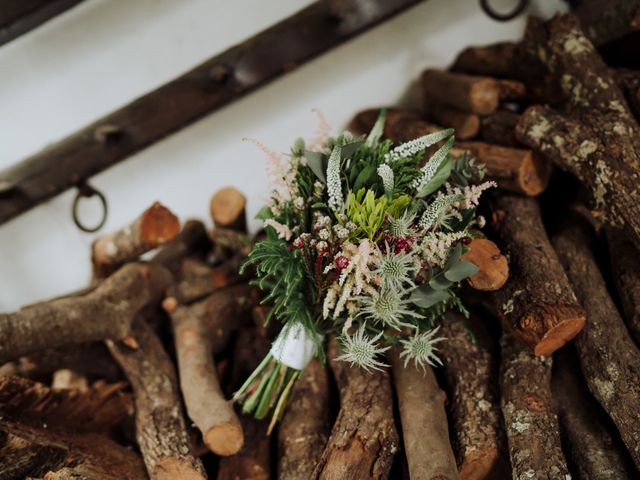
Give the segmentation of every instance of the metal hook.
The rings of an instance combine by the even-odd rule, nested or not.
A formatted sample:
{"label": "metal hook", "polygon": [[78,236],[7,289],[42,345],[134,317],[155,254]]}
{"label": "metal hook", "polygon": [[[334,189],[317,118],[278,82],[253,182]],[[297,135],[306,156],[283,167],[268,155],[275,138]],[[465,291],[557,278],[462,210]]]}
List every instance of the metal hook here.
{"label": "metal hook", "polygon": [[480,5],[483,11],[491,18],[497,21],[505,22],[513,19],[518,16],[527,8],[529,1],[527,0],[518,0],[517,4],[511,11],[506,13],[502,13],[496,12],[490,4],[490,0],[480,0]]}
{"label": "metal hook", "polygon": [[[105,224],[108,213],[108,208],[106,199],[104,195],[86,182],[83,182],[77,185],[78,191],[74,199],[72,207],[72,217],[75,224],[79,229],[85,232],[90,233],[96,232]],[[101,203],[103,212],[102,217],[96,226],[90,227],[85,226],[79,219],[78,210],[78,206],[81,198],[89,198],[95,196],[97,196]]]}

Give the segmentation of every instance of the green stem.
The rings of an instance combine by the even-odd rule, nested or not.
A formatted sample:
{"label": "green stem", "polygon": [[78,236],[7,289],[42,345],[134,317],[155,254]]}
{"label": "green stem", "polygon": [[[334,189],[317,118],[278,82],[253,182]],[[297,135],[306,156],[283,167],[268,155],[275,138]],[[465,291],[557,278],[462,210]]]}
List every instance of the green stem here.
{"label": "green stem", "polygon": [[274,357],[269,353],[261,362],[244,383],[233,396],[232,401],[238,401],[256,378],[262,371],[270,360]]}

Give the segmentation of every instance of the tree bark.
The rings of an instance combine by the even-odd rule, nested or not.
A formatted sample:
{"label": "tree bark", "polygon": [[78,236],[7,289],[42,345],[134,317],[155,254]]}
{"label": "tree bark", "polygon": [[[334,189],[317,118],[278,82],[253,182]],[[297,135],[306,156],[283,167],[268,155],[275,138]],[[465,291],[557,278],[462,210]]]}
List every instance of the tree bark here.
{"label": "tree bark", "polygon": [[432,369],[428,366],[422,371],[411,362],[405,367],[397,349],[389,355],[392,367],[402,426],[402,432],[410,477],[428,480],[455,480],[460,478],[450,440],[445,407],[446,396],[439,386]]}
{"label": "tree bark", "polygon": [[579,300],[585,308],[589,320],[583,332],[577,336],[575,342],[583,372],[590,390],[614,422],[636,465],[640,469],[640,361],[640,351],[636,347],[607,291],[605,283],[589,248],[589,237],[582,226],[576,224],[565,229],[554,238],[554,245]]}
{"label": "tree bark", "polygon": [[493,356],[491,341],[488,333],[478,318],[465,319],[462,315],[450,313],[442,323],[441,334],[447,339],[438,346],[443,360],[443,372],[447,385],[449,418],[452,429],[451,435],[461,480],[480,480],[490,478],[503,478],[508,476],[508,462],[505,457],[506,445],[500,410],[499,397],[496,379],[498,375],[498,366]]}
{"label": "tree bark", "polygon": [[171,240],[178,234],[180,227],[179,219],[169,210],[156,201],[151,207],[146,210],[133,223],[122,229],[108,235],[99,238],[92,244],[92,258],[95,276],[102,278],[112,273],[119,267],[127,262],[136,260],[140,255],[161,245]]}
{"label": "tree bark", "polygon": [[550,387],[551,373],[551,358],[536,357],[510,334],[506,332],[501,339],[502,353],[500,377],[501,387],[501,406],[508,443],[513,479],[550,480],[570,478],[569,473],[562,450],[557,418],[552,408]]}
{"label": "tree bark", "polygon": [[326,446],[312,478],[327,480],[384,479],[388,477],[394,455],[398,449],[398,436],[393,417],[393,405],[391,385],[388,373],[384,371],[367,372],[360,368],[351,367],[344,362],[336,361],[337,351],[337,343],[334,339],[330,344],[328,354],[329,362],[339,388],[341,405],[339,413]]}
{"label": "tree bark", "polygon": [[145,264],[128,264],[98,285],[99,286],[85,295],[62,298],[25,307],[14,313],[0,314],[0,364],[5,362],[43,349],[107,339],[120,339],[130,334],[131,322],[144,307],[160,300],[172,280],[168,271],[159,265]]}
{"label": "tree bark", "polygon": [[583,382],[583,378],[578,366],[573,364],[570,351],[564,348],[556,357],[552,381],[553,401],[560,421],[577,480],[599,479],[604,480],[622,480],[634,478],[633,468],[622,453],[624,447],[618,446],[608,419],[591,395]]}
{"label": "tree bark", "polygon": [[574,16],[562,16],[551,20],[547,26],[540,24],[535,28],[544,43],[534,43],[529,48],[537,52],[538,58],[555,78],[560,80],[561,88],[566,98],[565,113],[541,106],[530,107],[522,115],[516,129],[517,139],[539,152],[558,166],[574,175],[590,189],[593,203],[604,223],[614,227],[623,227],[636,244],[640,246],[640,190],[637,185],[640,174],[640,130],[628,108],[622,91],[618,88],[609,68],[604,64],[597,52],[581,31]]}
{"label": "tree bark", "polygon": [[153,257],[151,262],[160,264],[164,266],[177,276],[179,271],[180,264],[182,259],[190,254],[198,252],[208,252],[212,246],[211,240],[209,240],[205,226],[200,220],[188,220],[184,225],[181,231],[171,240],[163,245]]}
{"label": "tree bark", "polygon": [[210,338],[210,332],[206,329],[202,318],[193,314],[188,307],[179,307],[171,313],[181,389],[188,415],[196,426],[202,433],[204,443],[213,452],[219,455],[226,456],[235,454],[242,448],[244,441],[242,427],[229,401],[227,401],[221,389],[214,361]]}
{"label": "tree bark", "polygon": [[330,431],[329,390],[329,381],[327,369],[315,358],[305,369],[294,388],[278,430],[278,479],[283,480],[295,480],[312,478],[313,471],[319,461],[328,439]]}
{"label": "tree bark", "polygon": [[473,275],[467,279],[470,286],[476,290],[485,291],[494,291],[500,289],[506,282],[509,276],[509,270],[507,259],[503,256],[495,243],[485,238],[474,238],[468,246],[469,250],[462,257],[462,259],[470,262],[478,267],[478,271]]}
{"label": "tree bark", "polygon": [[622,69],[617,69],[614,74],[618,84],[624,94],[630,109],[634,114],[638,122],[640,122],[640,71],[636,70]]}
{"label": "tree bark", "polygon": [[622,37],[640,28],[640,0],[583,0],[572,12],[577,16],[586,35],[593,44],[602,45]]}
{"label": "tree bark", "polygon": [[493,293],[497,314],[507,329],[511,331],[520,340],[528,344],[536,355],[548,356],[574,337],[584,326],[586,317],[573,292],[566,275],[550,242],[543,226],[537,201],[533,199],[504,194],[495,199],[493,226],[501,248],[509,257],[511,275],[503,288]]}
{"label": "tree bark", "polygon": [[516,58],[516,44],[512,42],[502,42],[485,46],[478,46],[468,47],[458,54],[451,68],[455,72],[459,72],[473,75],[490,76],[494,76],[504,78],[512,77]]}
{"label": "tree bark", "polygon": [[427,99],[432,92],[437,92],[438,100],[445,105],[467,112],[483,115],[489,114],[495,111],[499,105],[500,95],[499,83],[492,78],[466,75],[438,70],[430,69],[424,72],[422,76],[423,91]]}
{"label": "tree bark", "polygon": [[506,110],[497,110],[497,111],[481,119],[480,134],[480,138],[485,142],[497,145],[514,148],[522,148],[522,144],[518,142],[515,136],[515,129],[519,119],[520,115]]}
{"label": "tree bark", "polygon": [[618,292],[627,326],[637,345],[640,345],[640,252],[633,244],[624,238],[620,231],[612,230],[608,230],[606,233],[608,243],[613,274],[613,279]]}
{"label": "tree bark", "polygon": [[190,443],[182,411],[175,370],[158,337],[141,317],[135,322],[133,335],[139,348],[133,349],[121,343],[107,342],[111,352],[123,369],[133,388],[136,414],[136,438],[141,450],[148,474],[152,480],[176,480],[207,479],[204,469],[199,459],[193,457],[190,451]]}

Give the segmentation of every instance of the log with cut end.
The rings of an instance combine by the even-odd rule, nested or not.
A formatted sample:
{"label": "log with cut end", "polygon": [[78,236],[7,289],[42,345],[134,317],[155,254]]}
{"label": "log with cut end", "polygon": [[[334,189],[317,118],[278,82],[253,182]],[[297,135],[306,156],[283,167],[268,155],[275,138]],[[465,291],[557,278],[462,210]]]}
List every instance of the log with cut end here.
{"label": "log with cut end", "polygon": [[497,110],[497,111],[481,119],[480,134],[480,138],[485,142],[491,144],[515,148],[522,148],[522,144],[518,142],[515,136],[515,129],[519,119],[520,115],[506,110]]}
{"label": "log with cut end", "polygon": [[247,228],[245,211],[246,203],[246,197],[238,190],[232,187],[227,187],[219,190],[212,197],[210,203],[210,211],[211,217],[216,228],[227,228],[238,231],[245,232]]}
{"label": "log with cut end", "polygon": [[[389,354],[393,372],[393,376],[400,414],[402,431],[410,478],[417,478],[427,480],[455,480],[460,478],[450,440],[445,407],[445,395],[438,384],[433,371],[428,365],[423,370],[410,363],[405,366],[397,349]],[[351,478],[362,478],[355,476]]]}
{"label": "log with cut end", "polygon": [[330,394],[328,372],[318,359],[314,359],[304,370],[300,378],[296,383],[278,431],[278,478],[282,480],[295,480],[312,478],[313,472],[325,447],[330,431]]}
{"label": "log with cut end", "polygon": [[[242,449],[234,455],[221,458],[217,476],[217,480],[236,480],[240,479],[253,480],[270,480],[271,476],[271,437],[267,435],[267,422],[258,420],[248,415],[241,415],[240,419],[245,435],[245,443]],[[270,345],[269,341],[260,336],[252,329],[243,329],[239,332],[234,351],[230,386],[235,389],[239,388],[260,362],[269,352]]]}
{"label": "log with cut end", "polygon": [[446,340],[439,344],[448,399],[448,410],[450,414],[451,435],[461,480],[480,480],[488,478],[503,478],[508,470],[508,461],[503,457],[506,446],[501,416],[497,381],[498,365],[494,359],[493,348],[489,334],[483,324],[475,317],[467,319],[458,314],[451,313],[442,321],[441,334]]}
{"label": "log with cut end", "polygon": [[500,88],[498,82],[493,78],[460,74],[432,69],[424,71],[422,78],[422,86],[426,97],[435,96],[440,103],[464,111],[484,115],[492,113],[497,109],[500,99]]}
{"label": "log with cut end", "polygon": [[224,456],[232,455],[238,452],[244,443],[244,436],[241,425],[232,406],[223,394],[214,362],[210,338],[212,334],[205,327],[203,318],[192,313],[190,308],[182,306],[170,310],[172,320],[181,389],[188,415],[196,426],[202,433],[204,443],[214,453]]}
{"label": "log with cut end", "polygon": [[393,417],[393,404],[391,384],[388,371],[367,371],[334,359],[339,355],[337,343],[334,339],[330,342],[328,354],[329,362],[340,391],[340,410],[327,443],[312,478],[327,480],[353,480],[362,478],[365,473],[368,479],[383,479],[388,477],[399,440]]}
{"label": "log with cut end", "polygon": [[640,246],[640,191],[637,187],[640,176],[640,128],[628,108],[623,93],[618,86],[611,70],[606,66],[593,46],[583,34],[575,17],[561,16],[553,19],[546,25],[531,26],[538,34],[530,37],[540,37],[531,42],[530,49],[537,52],[538,58],[559,82],[565,98],[562,111],[542,106],[530,106],[522,115],[516,129],[517,139],[539,152],[559,167],[573,174],[590,190],[593,204],[605,225],[622,228]]}
{"label": "log with cut end", "polygon": [[578,298],[587,312],[588,320],[586,327],[576,338],[575,343],[582,370],[590,390],[614,422],[637,467],[640,467],[640,352],[634,343],[607,290],[606,285],[589,247],[590,238],[585,226],[577,223],[564,229],[554,239],[554,246],[572,284]]}
{"label": "log with cut end", "polygon": [[509,194],[502,194],[497,198],[492,206],[494,213],[493,227],[502,250],[510,259],[510,276],[504,287],[492,294],[497,312],[505,327],[519,339],[528,344],[536,355],[548,356],[574,337],[584,326],[586,317],[572,290],[566,275],[547,236],[541,219],[539,205],[535,199]]}
{"label": "log with cut end", "polygon": [[500,100],[503,102],[510,102],[526,100],[527,96],[527,92],[526,85],[520,81],[509,79],[498,79],[499,96]]}
{"label": "log with cut end", "polygon": [[553,409],[551,395],[551,386],[552,360],[548,358],[535,356],[509,333],[504,333],[501,340],[501,348],[502,352],[500,374],[501,396],[501,406],[511,462],[513,478],[539,480],[570,478],[561,445],[558,421]]}
{"label": "log with cut end", "polygon": [[4,417],[0,426],[0,478],[5,479],[43,478],[49,480],[143,480],[147,478],[143,463],[139,455],[104,436],[93,433],[79,433],[21,421]]}
{"label": "log with cut end", "polygon": [[552,380],[553,403],[558,414],[561,426],[576,475],[579,480],[597,479],[606,480],[630,480],[634,477],[633,468],[624,453],[624,447],[618,444],[617,434],[610,421],[587,389],[576,361],[573,357],[573,350],[563,349],[554,359],[554,370]]}
{"label": "log with cut end", "polygon": [[621,303],[627,326],[630,332],[638,345],[640,345],[640,251],[618,231],[614,230],[607,230],[607,241],[609,248],[613,277]]}
{"label": "log with cut end", "polygon": [[65,297],[24,307],[14,313],[0,314],[0,364],[13,359],[41,350],[98,340],[123,338],[130,333],[131,323],[140,310],[152,303],[159,302],[172,280],[169,272],[159,265],[147,264],[128,264],[100,283],[97,288],[83,295],[70,297]]}
{"label": "log with cut end", "polygon": [[475,137],[479,133],[480,127],[480,117],[476,114],[463,111],[444,105],[438,101],[439,95],[437,92],[429,92],[427,97],[424,102],[424,108],[427,118],[439,125],[446,127],[453,128],[455,131],[456,138],[464,140]]}
{"label": "log with cut end", "polygon": [[142,317],[134,323],[133,336],[137,345],[135,349],[120,343],[107,341],[111,352],[120,365],[131,384],[134,394],[136,421],[136,438],[151,480],[198,480],[207,478],[201,462],[190,453],[190,442],[183,416],[175,369],[172,362],[155,333]]}
{"label": "log with cut end", "polygon": [[135,260],[142,254],[171,240],[178,234],[180,227],[179,219],[168,209],[156,201],[151,207],[146,210],[132,223],[126,227],[113,233],[97,239],[92,246],[92,259],[96,276],[100,278],[109,275],[124,263]]}
{"label": "log with cut end", "polygon": [[467,152],[470,156],[486,166],[488,177],[496,180],[500,188],[530,196],[534,196],[543,192],[547,187],[551,173],[551,165],[545,159],[528,149],[507,147],[480,142],[458,142],[456,146],[458,151],[451,153],[457,157],[462,152]]}
{"label": "log with cut end", "polygon": [[212,245],[205,227],[201,221],[197,220],[188,220],[184,225],[180,232],[171,240],[162,246],[159,250],[153,257],[151,261],[163,265],[177,276],[181,260],[186,256],[195,254],[199,252],[206,252],[210,250]]}
{"label": "log with cut end", "polygon": [[478,271],[473,275],[467,279],[470,286],[477,290],[486,291],[494,291],[500,289],[506,282],[509,276],[509,270],[507,259],[503,256],[495,243],[488,239],[484,238],[474,238],[468,246],[469,251],[462,255],[462,259],[470,262],[478,267]]}

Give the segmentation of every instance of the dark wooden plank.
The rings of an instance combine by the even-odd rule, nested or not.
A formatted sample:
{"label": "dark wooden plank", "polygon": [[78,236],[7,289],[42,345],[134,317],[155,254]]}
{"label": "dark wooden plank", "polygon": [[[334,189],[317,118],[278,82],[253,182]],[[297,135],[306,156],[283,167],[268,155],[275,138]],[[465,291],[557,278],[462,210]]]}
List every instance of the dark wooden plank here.
{"label": "dark wooden plank", "polygon": [[168,135],[175,132],[207,114],[252,91],[309,60],[410,7],[421,0],[332,0],[317,2],[268,29],[212,58],[188,72],[12,167],[0,173],[0,224],[111,166]]}
{"label": "dark wooden plank", "polygon": [[19,36],[35,28],[61,13],[79,4],[83,0],[2,0],[0,3],[0,47]]}

